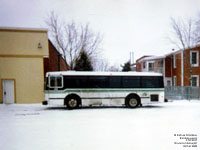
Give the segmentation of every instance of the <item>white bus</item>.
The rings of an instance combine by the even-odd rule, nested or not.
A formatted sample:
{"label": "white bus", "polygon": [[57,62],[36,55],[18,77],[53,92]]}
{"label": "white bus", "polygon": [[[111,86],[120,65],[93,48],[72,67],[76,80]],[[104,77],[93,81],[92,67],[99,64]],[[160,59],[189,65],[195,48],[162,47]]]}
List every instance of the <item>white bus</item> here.
{"label": "white bus", "polygon": [[44,105],[51,104],[58,104],[66,105],[66,107],[70,109],[74,109],[83,106],[98,106],[96,105],[105,106],[115,106],[124,105],[130,108],[135,108],[144,104],[164,102],[164,89],[163,78],[162,74],[157,73],[137,72],[86,72],[68,71],[63,72],[48,72],[46,75],[45,100],[43,103]]}

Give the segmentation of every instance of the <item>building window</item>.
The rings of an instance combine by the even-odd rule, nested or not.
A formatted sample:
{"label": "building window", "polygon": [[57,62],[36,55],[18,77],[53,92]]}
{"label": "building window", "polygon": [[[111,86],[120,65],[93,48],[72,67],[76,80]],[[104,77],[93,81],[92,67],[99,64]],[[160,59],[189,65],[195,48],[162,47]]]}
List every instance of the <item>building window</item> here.
{"label": "building window", "polygon": [[176,53],[173,58],[175,59],[173,59],[174,63],[172,64],[174,64],[174,68],[176,68]]}
{"label": "building window", "polygon": [[159,60],[158,63],[158,67],[163,67],[163,60]]}
{"label": "building window", "polygon": [[155,63],[152,62],[148,63],[149,72],[150,71],[154,71],[154,64]]}
{"label": "building window", "polygon": [[172,79],[169,77],[165,77],[165,86],[172,86]]}
{"label": "building window", "polygon": [[171,81],[169,79],[167,82],[167,86],[171,86]]}
{"label": "building window", "polygon": [[192,75],[191,78],[191,86],[194,87],[198,87],[199,85],[199,76],[197,75]]}
{"label": "building window", "polygon": [[192,66],[198,66],[199,64],[199,56],[198,51],[191,51],[190,54],[190,62]]}
{"label": "building window", "polygon": [[177,86],[177,78],[178,77],[174,76],[174,86]]}
{"label": "building window", "polygon": [[166,86],[171,86],[171,80],[167,80]]}

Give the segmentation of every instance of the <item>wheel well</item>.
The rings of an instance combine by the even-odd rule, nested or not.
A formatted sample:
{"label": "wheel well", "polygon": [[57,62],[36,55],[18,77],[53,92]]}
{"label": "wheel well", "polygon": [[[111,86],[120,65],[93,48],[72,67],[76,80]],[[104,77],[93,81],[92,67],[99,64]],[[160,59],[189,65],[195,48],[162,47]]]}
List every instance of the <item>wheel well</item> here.
{"label": "wheel well", "polygon": [[125,99],[125,103],[127,106],[128,100],[129,99],[132,97],[133,97],[139,100],[139,104],[141,104],[141,99],[139,95],[135,93],[130,93],[132,94],[127,95]]}
{"label": "wheel well", "polygon": [[68,104],[67,103],[67,100],[73,97],[74,98],[78,100],[79,105],[82,104],[81,101],[80,95],[79,97],[77,94],[72,94],[74,93],[67,95],[64,100],[64,105]]}

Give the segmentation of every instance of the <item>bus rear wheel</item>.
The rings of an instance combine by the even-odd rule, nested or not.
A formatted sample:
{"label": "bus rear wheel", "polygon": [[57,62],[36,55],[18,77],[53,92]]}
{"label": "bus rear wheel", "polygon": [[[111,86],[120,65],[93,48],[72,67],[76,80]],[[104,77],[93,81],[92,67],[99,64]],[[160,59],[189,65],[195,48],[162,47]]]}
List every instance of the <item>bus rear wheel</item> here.
{"label": "bus rear wheel", "polygon": [[65,103],[68,109],[75,109],[79,107],[80,102],[80,98],[77,96],[69,96],[65,99]]}
{"label": "bus rear wheel", "polygon": [[131,108],[135,108],[139,106],[140,104],[140,100],[138,96],[131,95],[126,98],[126,103],[127,107]]}

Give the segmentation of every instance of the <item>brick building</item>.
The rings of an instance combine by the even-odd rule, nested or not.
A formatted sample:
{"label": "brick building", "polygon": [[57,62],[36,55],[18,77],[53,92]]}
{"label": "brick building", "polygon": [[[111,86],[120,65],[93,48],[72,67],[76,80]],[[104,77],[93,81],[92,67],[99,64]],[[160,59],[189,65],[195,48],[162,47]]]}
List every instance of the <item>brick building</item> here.
{"label": "brick building", "polygon": [[69,70],[69,68],[66,62],[63,58],[61,54],[59,53],[50,40],[48,40],[49,50],[49,57],[44,58],[44,78],[46,74],[46,73],[52,71],[64,71]]}
{"label": "brick building", "polygon": [[199,65],[200,63],[199,57],[200,51],[200,46],[195,47],[185,50],[180,50],[170,55],[173,60],[171,60],[171,66],[172,82],[174,86],[199,86],[200,67]]}
{"label": "brick building", "polygon": [[195,47],[184,50],[178,50],[162,56],[152,56],[139,58],[136,62],[137,66],[137,71],[142,71],[142,72],[146,71],[153,72],[158,72],[163,73],[165,86],[197,86],[197,88],[200,84],[199,78],[200,74],[200,65],[199,67],[200,62],[199,57],[200,59],[200,46]]}

